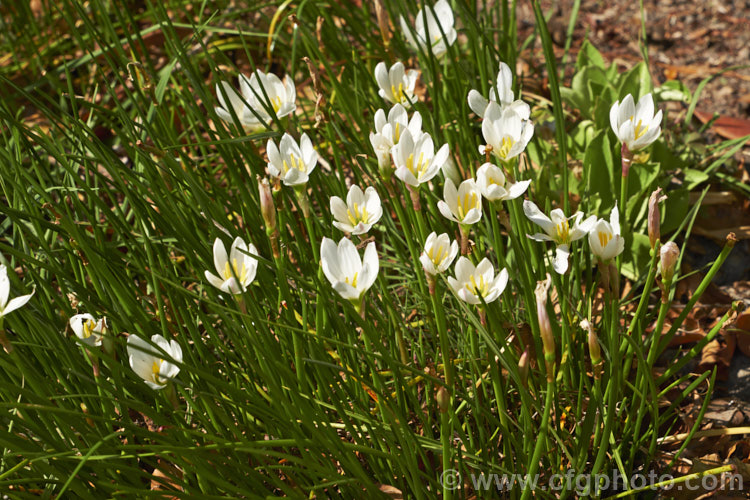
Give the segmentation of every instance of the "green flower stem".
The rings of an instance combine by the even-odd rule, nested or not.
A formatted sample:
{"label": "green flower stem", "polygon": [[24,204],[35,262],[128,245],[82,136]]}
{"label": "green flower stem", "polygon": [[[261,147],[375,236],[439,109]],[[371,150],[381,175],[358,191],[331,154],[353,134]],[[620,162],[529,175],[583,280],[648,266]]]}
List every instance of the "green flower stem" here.
{"label": "green flower stem", "polygon": [[[449,411],[440,411],[441,425],[441,429],[440,433],[442,453],[442,469],[444,472],[453,468],[452,448],[451,443],[453,433],[452,422],[452,418],[454,414],[452,401],[452,397]],[[448,500],[452,499],[453,491],[448,484],[443,484],[443,499]]]}
{"label": "green flower stem", "polygon": [[641,488],[633,489],[623,492],[609,498],[613,500],[617,499],[630,497],[649,490],[653,490],[661,488],[665,488],[697,479],[712,475],[717,475],[729,472],[736,472],[737,470],[735,465],[726,465],[700,472],[694,473],[680,477],[645,486]]}
{"label": "green flower stem", "polygon": [[437,279],[434,277],[431,279],[435,280],[435,285],[432,289],[431,295],[432,308],[436,315],[439,339],[441,346],[441,353],[443,361],[443,366],[446,384],[450,395],[453,396],[454,386],[454,368],[450,348],[450,341],[447,330],[444,308],[441,300],[442,296],[438,297],[437,290]]}
{"label": "green flower stem", "polygon": [[[526,477],[534,478],[539,469],[541,458],[546,446],[549,427],[550,415],[552,411],[552,406],[555,390],[555,384],[554,379],[547,382],[547,389],[541,423],[537,434],[537,438],[532,457],[527,468],[528,472]],[[531,496],[532,490],[528,482],[522,494],[521,500],[528,500]]]}

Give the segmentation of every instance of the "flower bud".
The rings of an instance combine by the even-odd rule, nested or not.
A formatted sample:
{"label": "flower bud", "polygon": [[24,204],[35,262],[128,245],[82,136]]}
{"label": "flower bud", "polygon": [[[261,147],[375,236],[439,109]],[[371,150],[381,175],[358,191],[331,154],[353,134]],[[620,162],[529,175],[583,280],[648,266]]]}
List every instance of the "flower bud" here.
{"label": "flower bud", "polygon": [[662,278],[665,283],[671,283],[673,278],[676,264],[680,254],[679,247],[673,242],[668,242],[660,248],[660,262]]}
{"label": "flower bud", "polygon": [[274,258],[280,258],[279,245],[279,233],[276,220],[276,213],[273,196],[270,185],[267,179],[257,176],[260,198],[261,213],[266,227],[266,232],[270,240]]}
{"label": "flower bud", "polygon": [[598,338],[592,326],[588,320],[584,319],[580,324],[581,327],[588,332],[588,345],[592,368],[593,370],[594,376],[597,380],[601,378],[602,369],[601,348],[599,344]]}
{"label": "flower bud", "polygon": [[655,250],[656,243],[660,241],[660,214],[659,203],[666,200],[666,196],[661,195],[661,188],[657,188],[650,196],[648,206],[648,232],[651,248]]}
{"label": "flower bud", "polygon": [[555,358],[555,343],[550,321],[546,308],[548,291],[551,284],[551,278],[549,272],[545,281],[538,282],[535,292],[537,305],[537,315],[543,347],[548,382],[554,382]]}
{"label": "flower bud", "polygon": [[439,408],[441,413],[446,413],[450,408],[450,395],[447,389],[442,385],[438,390],[436,398],[437,402]]}
{"label": "flower bud", "polygon": [[519,373],[523,387],[528,387],[528,378],[530,365],[528,347],[527,347],[522,354],[519,359],[518,365]]}
{"label": "flower bud", "polygon": [[447,159],[441,168],[443,174],[446,179],[450,179],[456,186],[460,185],[463,179],[453,160],[450,155]]}

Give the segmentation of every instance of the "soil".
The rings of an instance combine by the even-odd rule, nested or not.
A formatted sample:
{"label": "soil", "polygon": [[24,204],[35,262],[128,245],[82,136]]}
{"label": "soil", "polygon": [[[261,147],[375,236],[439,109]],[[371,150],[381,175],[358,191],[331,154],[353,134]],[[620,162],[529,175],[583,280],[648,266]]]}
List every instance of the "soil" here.
{"label": "soil", "polygon": [[[659,85],[668,80],[680,80],[694,92],[703,79],[733,66],[750,65],[750,0],[723,1],[713,0],[696,1],[688,0],[644,0],[644,17],[649,57],[654,85]],[[641,18],[639,2],[608,2],[593,0],[582,0],[571,47],[571,54],[575,54],[586,37],[601,51],[604,57],[626,69],[643,60],[640,48]],[[716,112],[723,116],[745,119],[750,119],[750,68],[738,68],[727,72],[711,81],[701,93],[698,108],[711,114]],[[564,46],[569,16],[573,7],[573,0],[541,1],[544,12],[554,8],[549,24],[553,39],[560,48]],[[531,33],[535,24],[531,2],[518,2],[519,30],[522,38]]]}

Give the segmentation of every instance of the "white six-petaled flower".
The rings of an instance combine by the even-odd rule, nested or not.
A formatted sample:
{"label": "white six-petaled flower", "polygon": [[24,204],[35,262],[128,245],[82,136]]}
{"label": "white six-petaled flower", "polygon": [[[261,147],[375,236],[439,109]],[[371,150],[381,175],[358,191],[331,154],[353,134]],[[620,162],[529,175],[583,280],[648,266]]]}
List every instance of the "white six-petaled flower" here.
{"label": "white six-petaled flower", "polygon": [[[513,107],[502,108],[497,102],[489,102],[482,123],[482,132],[487,145],[492,146],[492,153],[502,161],[507,161],[519,155],[524,151],[534,132],[534,127],[532,123],[522,118]],[[485,146],[479,146],[480,153],[485,154]]]}
{"label": "white six-petaled flower", "polygon": [[533,235],[526,235],[531,239],[538,241],[553,241],[556,246],[555,258],[553,260],[553,267],[557,273],[564,274],[568,268],[568,258],[571,243],[586,236],[596,223],[596,216],[591,216],[582,222],[583,212],[577,212],[568,219],[561,209],[552,210],[549,218],[531,201],[525,200],[523,206],[525,215],[533,222],[541,227],[545,233],[537,233]]}
{"label": "white six-petaled flower", "polygon": [[458,260],[455,268],[456,278],[448,277],[449,285],[462,301],[476,305],[481,303],[480,297],[487,303],[491,303],[502,294],[508,283],[509,277],[507,269],[502,269],[495,277],[493,264],[486,257],[475,267],[468,258],[461,256]]}
{"label": "white six-petaled flower", "polygon": [[247,244],[238,236],[232,243],[228,256],[223,242],[218,238],[214,241],[213,249],[214,265],[218,276],[205,270],[205,277],[212,285],[227,293],[238,294],[244,292],[255,278],[258,262],[254,256],[258,255],[256,247],[252,244]]}
{"label": "white six-petaled flower", "polygon": [[298,144],[291,135],[285,133],[282,137],[278,148],[272,139],[267,142],[268,168],[270,174],[281,179],[286,186],[299,186],[307,183],[310,174],[317,164],[318,156],[307,134],[303,133]]}
{"label": "white six-petaled flower", "polygon": [[447,143],[435,153],[433,140],[428,133],[420,133],[418,137],[414,138],[409,130],[405,130],[401,135],[399,142],[392,149],[393,162],[396,169],[394,174],[409,185],[416,187],[423,183],[430,181],[439,171],[448,158],[449,151]]}
{"label": "white six-petaled flower", "polygon": [[397,62],[388,69],[384,61],[377,64],[374,72],[376,81],[379,87],[379,96],[394,104],[400,104],[407,107],[417,100],[414,94],[417,79],[419,74],[418,71],[411,69],[406,71],[402,62]]}
{"label": "white six-petaled flower", "polygon": [[282,118],[294,112],[296,108],[296,91],[294,83],[290,77],[286,76],[283,82],[275,75],[256,70],[249,79],[246,75],[240,75],[239,79],[241,95],[228,83],[222,82],[215,87],[220,106],[215,108],[220,118],[231,123],[233,119],[231,109],[237,117],[246,131],[253,132],[265,129],[271,120],[270,109],[277,118]]}
{"label": "white six-petaled flower", "polygon": [[419,258],[425,272],[431,275],[434,275],[445,272],[455,258],[458,252],[458,241],[451,242],[449,235],[445,233],[438,235],[433,231],[428,237],[425,244],[424,250]]}
{"label": "white six-petaled flower", "polygon": [[377,192],[373,186],[367,187],[364,192],[356,185],[352,185],[347,194],[346,202],[336,196],[330,198],[330,208],[335,220],[332,224],[342,231],[355,235],[366,233],[379,220],[382,215],[382,210],[381,201]]}
{"label": "white six-petaled flower", "polygon": [[77,337],[84,343],[90,346],[100,346],[102,342],[102,338],[105,333],[107,328],[106,321],[104,317],[97,320],[90,314],[84,313],[72,316],[69,321],[69,325]]}
{"label": "white six-petaled flower", "polygon": [[413,137],[418,137],[421,133],[422,120],[419,112],[414,112],[410,120],[404,106],[400,104],[396,104],[388,111],[387,119],[384,110],[380,109],[375,113],[374,121],[375,123],[375,132],[370,132],[370,141],[378,159],[379,168],[383,169],[391,166],[391,153],[392,149],[399,141],[403,132],[408,129]]}
{"label": "white six-petaled flower", "polygon": [[484,117],[488,106],[490,102],[495,102],[499,104],[502,109],[509,108],[513,109],[523,120],[528,120],[530,116],[530,109],[529,105],[520,99],[515,100],[514,94],[512,90],[512,73],[510,67],[501,61],[499,71],[497,76],[496,85],[490,88],[489,96],[489,100],[485,98],[479,91],[472,89],[468,95],[468,103],[473,112],[479,116]]}
{"label": "white six-petaled flower", "polygon": [[490,163],[484,163],[477,171],[476,178],[476,182],[482,195],[490,201],[501,201],[514,199],[522,195],[528,188],[531,180],[520,181],[513,183],[506,183],[506,179],[502,169]]}
{"label": "white six-petaled flower", "polygon": [[658,139],[661,131],[660,127],[662,116],[661,110],[654,114],[655,108],[652,95],[649,93],[640,98],[636,106],[630,93],[621,101],[616,101],[610,109],[610,124],[619,141],[624,144],[632,152],[645,148]]}
{"label": "white six-petaled flower", "polygon": [[610,222],[600,218],[595,224],[589,234],[589,244],[594,255],[602,262],[608,262],[624,251],[624,238],[620,235],[619,212],[616,203],[610,214]]}
{"label": "white six-petaled flower", "polygon": [[34,289],[30,294],[16,297],[9,301],[10,287],[10,283],[7,272],[7,267],[4,265],[0,265],[0,318],[25,305],[34,294]]}
{"label": "white six-petaled flower", "polygon": [[438,208],[442,215],[455,222],[466,225],[473,224],[479,221],[482,215],[482,195],[476,183],[473,179],[462,181],[457,190],[454,183],[450,179],[446,179],[444,186],[444,200],[438,201]]}
{"label": "white six-petaled flower", "polygon": [[[131,333],[127,340],[127,349],[130,365],[134,372],[144,380],[149,387],[156,390],[164,388],[170,380],[179,373],[180,369],[174,362],[181,363],[183,359],[181,347],[175,340],[168,341],[160,335],[156,334],[151,337],[151,342],[157,347],[153,346],[143,339]],[[164,358],[171,358],[170,361]]]}
{"label": "white six-petaled flower", "polygon": [[367,246],[361,259],[354,243],[346,237],[342,238],[337,245],[333,240],[323,237],[320,250],[322,270],[333,287],[343,298],[351,301],[357,306],[360,302],[363,295],[375,282],[379,269],[379,259],[376,249],[375,242],[370,242]]}
{"label": "white six-petaled flower", "polygon": [[410,45],[416,49],[431,50],[433,55],[438,58],[442,57],[447,51],[449,46],[457,40],[457,33],[454,27],[454,17],[453,12],[447,0],[439,0],[433,7],[427,6],[417,13],[413,33],[404,18],[400,16],[400,23],[402,31]]}

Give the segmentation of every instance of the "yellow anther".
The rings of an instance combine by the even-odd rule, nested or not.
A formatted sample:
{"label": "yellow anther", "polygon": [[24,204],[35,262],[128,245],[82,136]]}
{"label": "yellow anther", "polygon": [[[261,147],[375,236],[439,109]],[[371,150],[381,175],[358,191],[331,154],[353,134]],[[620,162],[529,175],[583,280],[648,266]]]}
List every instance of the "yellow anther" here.
{"label": "yellow anther", "polygon": [[499,157],[503,159],[506,159],[515,142],[512,137],[506,136],[502,139],[500,148],[496,151]]}
{"label": "yellow anther", "polygon": [[355,272],[355,273],[351,282],[350,284],[349,279],[348,277],[345,277],[345,282],[355,288],[357,287],[358,272]]}
{"label": "yellow anther", "polygon": [[83,324],[83,337],[85,338],[89,338],[92,334],[96,324],[93,320],[89,319]]}
{"label": "yellow anther", "polygon": [[277,113],[281,107],[282,102],[280,97],[276,96],[275,98],[271,99],[271,103],[275,113]]}
{"label": "yellow anther", "polygon": [[400,82],[397,89],[394,85],[391,85],[391,91],[394,98],[397,102],[402,103],[407,102],[404,92],[404,87],[403,82]]}
{"label": "yellow anther", "polygon": [[487,284],[484,279],[484,276],[480,276],[479,283],[476,282],[474,275],[470,276],[470,285],[468,282],[466,285],[466,289],[474,295],[477,296],[483,296],[483,297],[487,295]]}
{"label": "yellow anther", "polygon": [[229,262],[230,261],[226,261],[224,271],[222,277],[226,280],[231,278],[236,277],[241,281],[239,282],[244,282],[247,274],[247,269],[243,258],[242,268],[238,268],[237,259],[233,259],[231,266]]}
{"label": "yellow anther", "polygon": [[639,120],[634,130],[634,139],[636,140],[643,136],[647,131],[649,127],[648,125],[647,125],[641,129],[642,125],[642,120]]}
{"label": "yellow anther", "polygon": [[605,248],[609,242],[612,238],[612,235],[609,233],[599,231],[597,237],[598,235],[599,242],[602,248]]}
{"label": "yellow anther", "polygon": [[564,220],[560,222],[556,225],[556,229],[557,241],[560,244],[567,243],[569,238],[569,234],[570,230],[568,220],[564,218]]}

